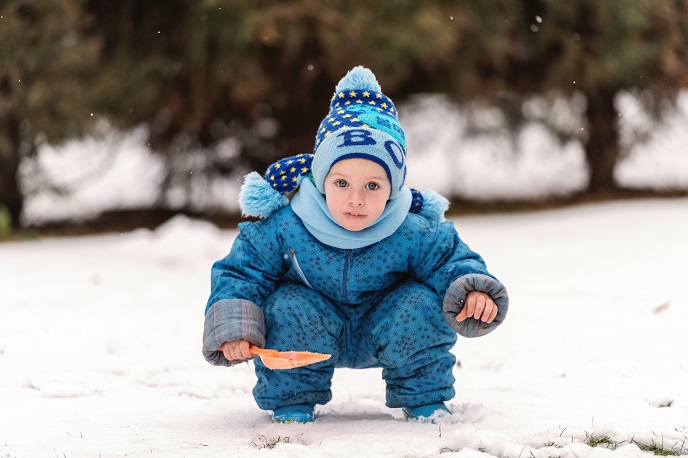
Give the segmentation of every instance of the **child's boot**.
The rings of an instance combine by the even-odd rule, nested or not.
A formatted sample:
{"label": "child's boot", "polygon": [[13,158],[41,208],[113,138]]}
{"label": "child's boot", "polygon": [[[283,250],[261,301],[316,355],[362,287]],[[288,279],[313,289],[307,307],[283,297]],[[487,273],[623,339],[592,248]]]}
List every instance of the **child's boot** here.
{"label": "child's boot", "polygon": [[307,404],[298,404],[294,405],[290,405],[281,407],[274,410],[272,420],[275,423],[306,423],[314,421],[315,418],[314,413],[314,406]]}
{"label": "child's boot", "polygon": [[420,421],[427,421],[434,415],[442,415],[447,414],[451,415],[451,412],[442,401],[436,403],[412,407],[403,407],[402,409],[406,417],[419,420]]}

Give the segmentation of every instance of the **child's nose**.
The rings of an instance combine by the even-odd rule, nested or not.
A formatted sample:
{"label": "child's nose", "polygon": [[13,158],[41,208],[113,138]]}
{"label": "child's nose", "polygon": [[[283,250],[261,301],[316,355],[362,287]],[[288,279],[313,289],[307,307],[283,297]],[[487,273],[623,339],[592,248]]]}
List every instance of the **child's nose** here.
{"label": "child's nose", "polygon": [[358,206],[362,206],[364,201],[363,202],[363,197],[361,193],[357,191],[351,191],[349,195],[349,199],[348,200],[350,205]]}

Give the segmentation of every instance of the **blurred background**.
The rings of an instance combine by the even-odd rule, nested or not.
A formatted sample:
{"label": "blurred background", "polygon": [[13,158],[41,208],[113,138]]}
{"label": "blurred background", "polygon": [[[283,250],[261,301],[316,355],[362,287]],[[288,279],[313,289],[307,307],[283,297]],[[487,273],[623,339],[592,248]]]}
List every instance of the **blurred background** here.
{"label": "blurred background", "polygon": [[177,212],[230,225],[239,218],[236,197],[242,177],[251,170],[262,171],[280,157],[312,151],[316,131],[339,79],[358,64],[373,69],[385,93],[397,104],[409,143],[409,183],[420,189],[432,186],[452,200],[455,211],[479,211],[635,196],[688,194],[688,46],[688,3],[684,0],[544,0],[502,1],[328,0],[0,0],[0,238],[19,230],[63,227],[101,229],[154,226]]}

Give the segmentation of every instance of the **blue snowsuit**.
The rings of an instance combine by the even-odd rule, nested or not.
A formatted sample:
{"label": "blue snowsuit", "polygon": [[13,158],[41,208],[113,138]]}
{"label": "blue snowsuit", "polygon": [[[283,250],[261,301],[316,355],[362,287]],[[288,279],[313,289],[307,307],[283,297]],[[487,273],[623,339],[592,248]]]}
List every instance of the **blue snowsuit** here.
{"label": "blue snowsuit", "polygon": [[[456,332],[468,337],[483,336],[501,323],[508,309],[508,297],[504,286],[488,272],[482,258],[461,241],[453,225],[447,222],[433,222],[411,212],[393,235],[366,247],[347,250],[324,245],[312,236],[289,205],[266,219],[255,223],[242,223],[229,255],[212,266],[211,294],[207,303],[203,343],[203,354],[211,364],[230,366],[240,361],[228,361],[218,349],[225,342],[243,338],[260,347],[328,353],[333,356],[327,361],[291,370],[268,370],[257,358],[254,363],[258,380],[253,393],[259,407],[267,411],[291,404],[326,404],[331,398],[331,380],[335,367],[363,368],[382,367],[387,389],[386,404],[390,407],[415,406],[450,400],[455,394],[452,370],[456,359],[450,351],[457,339]],[[471,318],[460,323],[455,321],[467,294],[473,290],[485,291],[500,308],[496,318],[490,325]]]}

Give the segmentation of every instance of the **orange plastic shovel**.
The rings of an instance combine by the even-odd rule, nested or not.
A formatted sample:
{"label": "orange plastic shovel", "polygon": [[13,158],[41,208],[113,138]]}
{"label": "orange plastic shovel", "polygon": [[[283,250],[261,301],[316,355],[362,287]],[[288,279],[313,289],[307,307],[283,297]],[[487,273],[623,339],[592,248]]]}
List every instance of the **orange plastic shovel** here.
{"label": "orange plastic shovel", "polygon": [[281,352],[270,349],[262,349],[250,345],[249,349],[252,354],[258,355],[265,366],[271,369],[291,369],[324,361],[330,358],[331,354],[323,354],[304,351],[287,351]]}

